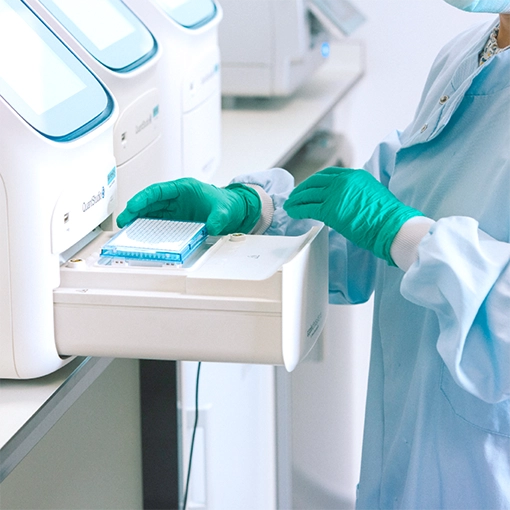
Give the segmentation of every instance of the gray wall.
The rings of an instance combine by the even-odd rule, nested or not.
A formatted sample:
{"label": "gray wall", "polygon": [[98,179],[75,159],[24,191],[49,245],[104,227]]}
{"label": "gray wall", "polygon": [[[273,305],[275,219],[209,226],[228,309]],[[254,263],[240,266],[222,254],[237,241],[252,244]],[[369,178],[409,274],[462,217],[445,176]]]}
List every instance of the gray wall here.
{"label": "gray wall", "polygon": [[85,509],[89,510],[142,509],[142,479],[141,464],[138,362],[131,360],[115,360],[4,481],[0,486],[0,510],[64,510]]}

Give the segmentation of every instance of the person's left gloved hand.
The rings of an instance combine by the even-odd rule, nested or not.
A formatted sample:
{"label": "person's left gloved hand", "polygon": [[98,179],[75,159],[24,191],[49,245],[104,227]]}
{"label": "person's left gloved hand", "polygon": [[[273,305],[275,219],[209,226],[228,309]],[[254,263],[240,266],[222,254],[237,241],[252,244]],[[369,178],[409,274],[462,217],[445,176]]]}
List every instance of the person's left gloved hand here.
{"label": "person's left gloved hand", "polygon": [[402,203],[385,187],[366,171],[343,168],[330,167],[311,176],[295,188],[283,206],[288,215],[298,219],[311,218],[321,221],[341,234],[358,246],[371,251],[378,257],[384,259],[391,265],[395,265],[390,254],[390,247],[397,233],[406,221],[415,216],[424,216],[421,212]]}

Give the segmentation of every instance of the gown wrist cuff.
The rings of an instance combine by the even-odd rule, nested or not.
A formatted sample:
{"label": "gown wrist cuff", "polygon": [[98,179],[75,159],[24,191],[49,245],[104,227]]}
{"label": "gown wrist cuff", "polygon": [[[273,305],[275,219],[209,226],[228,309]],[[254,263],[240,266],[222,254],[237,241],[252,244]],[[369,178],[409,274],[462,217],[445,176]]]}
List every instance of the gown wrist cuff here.
{"label": "gown wrist cuff", "polygon": [[258,193],[262,205],[260,218],[253,228],[249,233],[256,235],[262,234],[268,229],[272,222],[274,211],[274,207],[272,199],[265,191],[261,186],[253,184],[243,183],[244,185],[253,189]]}
{"label": "gown wrist cuff", "polygon": [[418,258],[418,246],[435,222],[431,219],[424,216],[415,216],[404,223],[395,237],[390,248],[391,257],[397,266],[404,271],[407,271]]}

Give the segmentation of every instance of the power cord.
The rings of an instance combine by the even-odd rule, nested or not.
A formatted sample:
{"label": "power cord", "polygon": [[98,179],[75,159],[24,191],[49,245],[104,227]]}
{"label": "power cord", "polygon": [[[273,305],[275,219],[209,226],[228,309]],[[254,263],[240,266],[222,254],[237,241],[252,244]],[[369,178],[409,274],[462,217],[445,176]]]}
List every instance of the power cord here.
{"label": "power cord", "polygon": [[182,510],[186,510],[190,477],[191,472],[192,460],[196,432],[198,423],[199,413],[199,379],[201,367],[202,362],[198,362],[196,378],[195,399],[195,417],[193,430],[191,442],[189,458],[187,475],[184,495],[183,500]]}

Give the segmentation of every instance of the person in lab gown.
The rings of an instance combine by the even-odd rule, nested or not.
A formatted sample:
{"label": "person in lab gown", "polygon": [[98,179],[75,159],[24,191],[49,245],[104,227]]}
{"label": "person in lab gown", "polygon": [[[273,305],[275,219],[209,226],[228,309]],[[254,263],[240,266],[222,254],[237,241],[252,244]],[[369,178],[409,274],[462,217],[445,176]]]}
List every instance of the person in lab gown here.
{"label": "person in lab gown", "polygon": [[292,236],[305,232],[316,219],[325,222],[330,228],[330,302],[343,304],[365,302],[375,289],[374,321],[362,462],[357,507],[363,509],[510,509],[510,49],[510,1],[445,0],[461,9],[501,14],[491,22],[478,25],[455,38],[442,49],[432,67],[414,121],[402,132],[395,132],[378,146],[364,170],[327,169],[314,175],[294,189],[293,178],[282,168],[239,177],[224,190],[189,179],[154,185],[134,197],[118,220],[121,226],[138,216],[206,220],[212,234],[240,231]]}

